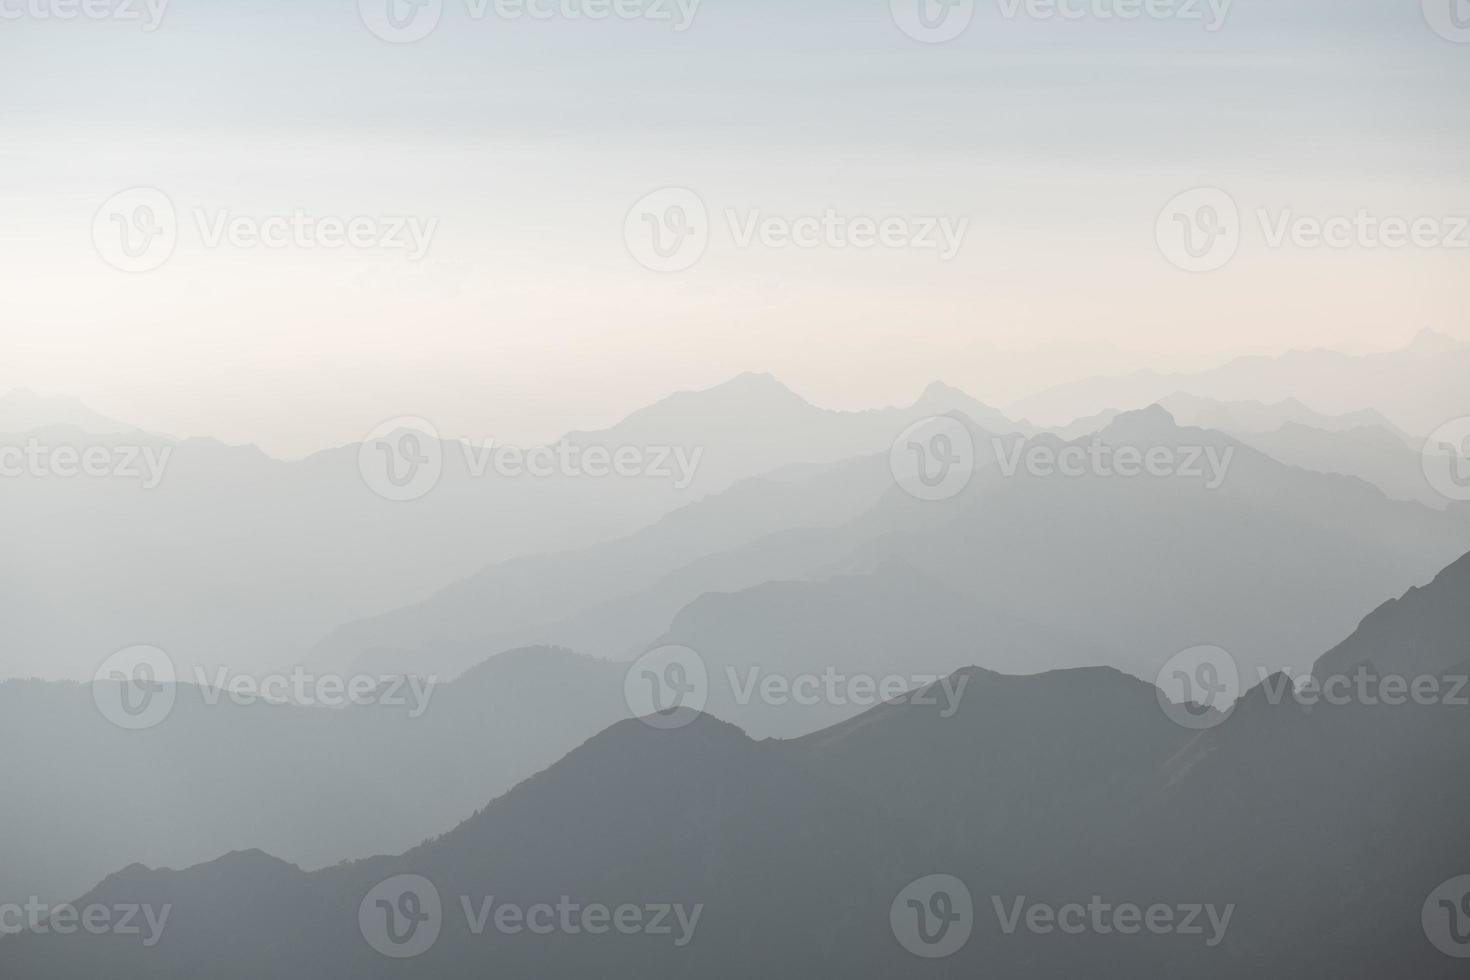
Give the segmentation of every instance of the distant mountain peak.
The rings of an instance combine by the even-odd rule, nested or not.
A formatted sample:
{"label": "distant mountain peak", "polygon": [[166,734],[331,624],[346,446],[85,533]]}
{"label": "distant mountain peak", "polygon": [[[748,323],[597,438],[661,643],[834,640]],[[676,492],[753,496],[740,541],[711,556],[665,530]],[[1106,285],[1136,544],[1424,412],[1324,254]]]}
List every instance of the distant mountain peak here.
{"label": "distant mountain peak", "polygon": [[133,427],[123,424],[94,411],[79,399],[71,396],[42,394],[25,387],[15,387],[0,395],[0,432],[16,433],[57,426],[70,426],[92,434],[105,434],[132,431]]}
{"label": "distant mountain peak", "polygon": [[998,432],[1021,431],[1031,434],[1035,429],[1024,421],[1019,423],[1014,422],[998,409],[986,404],[963,390],[942,381],[937,380],[927,385],[913,406],[914,410],[933,415],[943,415],[958,411],[984,429]]}
{"label": "distant mountain peak", "polygon": [[1451,336],[1428,327],[1419,332],[1405,349],[1410,352],[1429,355],[1446,353],[1460,349],[1467,345]]}
{"label": "distant mountain peak", "polygon": [[1104,435],[1135,437],[1143,434],[1173,432],[1180,428],[1174,415],[1160,404],[1155,403],[1143,408],[1119,413],[1103,430]]}
{"label": "distant mountain peak", "polygon": [[709,388],[676,392],[633,414],[630,419],[657,417],[662,415],[695,416],[719,415],[799,411],[804,412],[816,411],[815,407],[770,373],[746,372]]}

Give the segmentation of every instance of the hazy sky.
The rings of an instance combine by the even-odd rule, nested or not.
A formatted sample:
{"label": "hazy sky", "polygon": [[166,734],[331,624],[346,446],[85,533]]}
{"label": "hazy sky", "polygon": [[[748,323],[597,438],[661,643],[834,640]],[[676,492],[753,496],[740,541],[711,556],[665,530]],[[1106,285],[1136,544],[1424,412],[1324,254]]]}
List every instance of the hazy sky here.
{"label": "hazy sky", "polygon": [[[524,441],[612,419],[673,389],[710,385],[743,370],[771,371],[818,403],[840,408],[909,400],[939,377],[997,404],[1096,370],[1199,365],[1231,352],[1324,346],[1363,350],[1397,347],[1424,326],[1470,337],[1470,248],[1270,247],[1256,213],[1446,220],[1470,214],[1470,46],[1438,34],[1436,1],[1236,0],[1217,31],[1183,18],[1102,19],[1117,0],[1069,0],[1077,19],[1007,16],[1010,0],[980,0],[968,29],[945,45],[907,37],[884,0],[703,0],[686,30],[649,18],[509,20],[446,0],[436,29],[414,44],[383,41],[365,26],[389,0],[235,3],[171,0],[154,31],[133,20],[39,18],[67,0],[0,0],[0,383],[80,395],[100,411],[166,431],[256,442],[283,454],[356,439],[389,415],[425,415],[448,433]],[[422,259],[394,249],[208,244],[218,221],[297,213],[316,219],[411,217],[434,230]],[[898,218],[916,235],[930,218],[969,222],[952,259],[931,248],[739,245],[740,222],[822,215],[829,210],[844,220]],[[1156,242],[1156,218],[1174,196],[1195,187],[1224,188],[1241,210],[1241,244],[1229,264],[1205,274],[1176,269]],[[625,239],[625,219],[637,201],[663,187],[690,188],[708,209],[709,245],[691,269],[660,274],[639,264]],[[131,274],[108,265],[94,241],[94,217],[111,196],[135,186],[162,190],[176,213],[177,245],[161,267]]]}

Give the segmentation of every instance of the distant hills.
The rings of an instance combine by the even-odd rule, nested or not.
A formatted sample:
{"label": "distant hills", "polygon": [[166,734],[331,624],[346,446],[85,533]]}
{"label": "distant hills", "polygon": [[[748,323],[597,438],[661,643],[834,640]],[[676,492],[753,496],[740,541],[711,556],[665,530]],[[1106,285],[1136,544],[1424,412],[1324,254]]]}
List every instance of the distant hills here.
{"label": "distant hills", "polygon": [[1059,425],[1104,411],[1142,408],[1180,392],[1216,401],[1278,402],[1296,398],[1320,412],[1340,415],[1376,409],[1397,426],[1419,438],[1452,419],[1470,414],[1470,395],[1462,382],[1470,368],[1470,345],[1427,329],[1401,350],[1361,355],[1324,350],[1294,351],[1279,355],[1240,357],[1222,366],[1195,373],[1166,374],[1149,371],[1086,380],[1057,387],[1004,406],[1007,413],[1046,425]]}
{"label": "distant hills", "polygon": [[417,601],[495,562],[580,548],[626,535],[742,480],[886,452],[896,435],[912,421],[945,410],[951,400],[980,415],[991,414],[957,392],[932,388],[914,406],[854,413],[832,412],[810,405],[767,375],[746,375],[706,391],[675,394],[603,432],[568,434],[568,446],[636,449],[652,467],[654,454],[677,449],[698,460],[686,486],[674,477],[571,474],[504,476],[489,468],[483,447],[441,441],[442,475],[424,498],[402,502],[376,496],[361,474],[358,445],[327,450],[298,461],[276,461],[253,447],[232,447],[207,439],[176,440],[146,433],[100,434],[54,425],[82,414],[73,404],[22,398],[28,425],[42,408],[55,408],[43,445],[145,447],[167,463],[157,488],[145,490],[137,480],[25,475],[0,480],[0,530],[8,544],[0,572],[0,614],[8,624],[8,643],[0,652],[0,676],[85,679],[113,651],[140,642],[162,647],[181,663],[253,673],[296,663],[337,626]]}

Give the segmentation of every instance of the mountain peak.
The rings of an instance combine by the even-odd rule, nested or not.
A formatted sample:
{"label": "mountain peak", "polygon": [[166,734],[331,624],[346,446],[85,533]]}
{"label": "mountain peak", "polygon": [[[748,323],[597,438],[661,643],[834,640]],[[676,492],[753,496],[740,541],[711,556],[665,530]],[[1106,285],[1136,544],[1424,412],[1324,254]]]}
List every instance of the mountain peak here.
{"label": "mountain peak", "polygon": [[1419,332],[1405,349],[1413,353],[1430,355],[1447,353],[1461,348],[1465,346],[1462,342],[1451,336],[1427,327]]}
{"label": "mountain peak", "polygon": [[683,414],[692,406],[723,409],[755,409],[788,408],[811,409],[812,405],[770,373],[762,372],[745,372],[709,388],[677,392],[634,415],[641,415],[663,409]]}
{"label": "mountain peak", "polygon": [[1133,439],[1177,432],[1179,426],[1173,414],[1161,405],[1156,403],[1143,408],[1119,413],[1101,432],[1106,436]]}
{"label": "mountain peak", "polygon": [[106,434],[128,431],[132,428],[95,412],[79,399],[71,396],[41,394],[30,388],[15,387],[0,395],[0,432],[16,433],[57,426],[70,426],[91,434]]}

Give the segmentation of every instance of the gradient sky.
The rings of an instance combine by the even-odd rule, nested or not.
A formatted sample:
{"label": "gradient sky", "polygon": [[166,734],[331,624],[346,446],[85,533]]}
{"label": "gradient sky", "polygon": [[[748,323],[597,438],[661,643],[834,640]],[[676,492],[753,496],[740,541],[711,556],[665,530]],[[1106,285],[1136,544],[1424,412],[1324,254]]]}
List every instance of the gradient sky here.
{"label": "gradient sky", "polygon": [[[998,0],[982,1],[967,33],[944,45],[919,44],[896,28],[886,0],[704,0],[689,31],[650,21],[471,21],[462,0],[447,0],[439,29],[417,44],[391,45],[370,34],[350,0],[230,4],[215,0],[172,0],[157,31],[118,21],[0,20],[0,383],[78,395],[102,412],[175,434],[208,434],[290,455],[359,438],[386,416],[425,415],[448,434],[527,441],[611,420],[674,389],[708,386],[743,370],[770,371],[819,404],[846,408],[909,400],[938,377],[996,404],[1099,370],[1206,365],[1230,353],[1324,346],[1363,351],[1401,346],[1423,326],[1470,338],[1470,250],[1268,249],[1251,222],[1256,207],[1324,217],[1366,209],[1381,216],[1470,215],[1470,47],[1432,32],[1418,1],[1237,0],[1218,33],[1191,22],[1005,19]],[[415,264],[397,253],[205,248],[191,225],[193,208],[242,214],[415,215],[440,221],[429,255]],[[930,252],[738,249],[724,229],[725,208],[775,215],[966,216],[971,225],[961,253],[947,264]],[[1238,256],[1224,269],[1201,276],[1171,267],[1154,244],[1155,217],[1175,194],[1200,185],[1227,188],[1249,219]],[[662,275],[638,266],[623,243],[623,218],[637,199],[665,185],[697,189],[715,220],[709,251],[692,270]],[[105,265],[91,242],[92,216],[109,196],[136,185],[164,189],[183,219],[177,251],[161,269],[130,275]]]}

